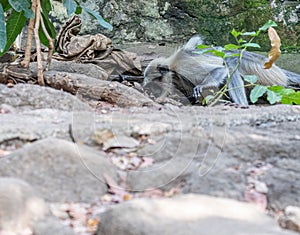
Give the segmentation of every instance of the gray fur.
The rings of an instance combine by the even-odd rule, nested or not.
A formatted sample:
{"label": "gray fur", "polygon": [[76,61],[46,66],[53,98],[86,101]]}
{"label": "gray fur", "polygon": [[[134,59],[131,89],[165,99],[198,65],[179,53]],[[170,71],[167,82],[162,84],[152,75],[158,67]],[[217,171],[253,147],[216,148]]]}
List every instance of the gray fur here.
{"label": "gray fur", "polygon": [[[225,84],[229,76],[238,63],[238,57],[231,57],[226,59],[227,66],[222,58],[209,54],[201,54],[197,52],[196,46],[203,43],[201,36],[195,36],[188,41],[186,45],[167,58],[159,58],[152,61],[145,70],[144,77],[144,86],[154,81],[179,85],[184,87],[176,87],[177,89],[187,91],[183,93],[187,96],[194,96],[196,99],[200,97],[203,89],[219,87]],[[270,69],[264,69],[264,63],[269,60],[264,56],[245,51],[243,54],[241,63],[236,71],[233,75],[228,86],[229,90],[229,95],[233,102],[244,105],[248,105],[248,101],[246,95],[243,77],[246,75],[256,75],[258,78],[258,84],[265,85],[276,85],[300,87],[300,75],[282,69],[274,64]],[[164,87],[163,96],[170,95],[171,91]],[[183,79],[189,82],[177,81]],[[238,51],[234,51],[231,53],[238,53]]]}

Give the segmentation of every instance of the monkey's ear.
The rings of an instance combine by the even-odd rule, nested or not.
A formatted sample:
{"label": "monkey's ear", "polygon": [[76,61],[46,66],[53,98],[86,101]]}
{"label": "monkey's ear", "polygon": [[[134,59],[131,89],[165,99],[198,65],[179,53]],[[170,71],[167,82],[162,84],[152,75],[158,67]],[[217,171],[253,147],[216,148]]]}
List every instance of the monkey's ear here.
{"label": "monkey's ear", "polygon": [[167,65],[158,64],[157,67],[158,71],[163,75],[169,72],[170,70],[169,71],[169,66]]}

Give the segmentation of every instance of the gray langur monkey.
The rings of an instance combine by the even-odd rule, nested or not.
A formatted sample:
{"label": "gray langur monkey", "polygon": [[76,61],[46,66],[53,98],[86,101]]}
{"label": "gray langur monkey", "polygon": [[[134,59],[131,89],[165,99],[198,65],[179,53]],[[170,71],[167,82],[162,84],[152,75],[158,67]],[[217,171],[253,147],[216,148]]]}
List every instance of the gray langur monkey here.
{"label": "gray langur monkey", "polygon": [[[170,94],[173,88],[177,89],[183,93],[186,97],[191,97],[195,100],[201,97],[204,89],[213,88],[219,88],[226,83],[228,76],[233,70],[238,63],[238,57],[225,58],[225,62],[222,58],[209,54],[202,54],[197,52],[196,46],[204,43],[199,35],[190,39],[187,44],[167,58],[162,57],[152,60],[144,72],[144,77],[143,86],[145,87],[152,82],[161,83],[162,87],[160,93],[160,97],[165,97]],[[244,51],[240,65],[237,70],[233,75],[228,85],[228,92],[231,99],[235,104],[248,105],[248,101],[245,90],[243,77],[246,75],[256,75],[258,79],[257,83],[263,85],[278,85],[296,88],[300,88],[300,75],[280,68],[274,64],[270,69],[264,69],[264,63],[268,61],[267,57],[253,53]],[[231,53],[237,53],[236,50]],[[226,61],[227,66],[224,66]]]}

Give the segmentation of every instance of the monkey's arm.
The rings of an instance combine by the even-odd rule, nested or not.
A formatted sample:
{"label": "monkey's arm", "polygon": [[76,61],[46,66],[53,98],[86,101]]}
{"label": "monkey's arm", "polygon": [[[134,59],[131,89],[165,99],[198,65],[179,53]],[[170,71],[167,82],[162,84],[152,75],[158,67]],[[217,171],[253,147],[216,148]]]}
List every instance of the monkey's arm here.
{"label": "monkey's arm", "polygon": [[248,102],[246,94],[244,85],[244,81],[242,77],[243,76],[238,69],[234,71],[236,67],[238,64],[238,57],[230,57],[225,60],[228,68],[231,75],[230,81],[228,85],[228,92],[230,97],[234,103],[248,106]]}
{"label": "monkey's arm", "polygon": [[228,85],[228,89],[229,95],[232,100],[234,103],[243,105],[247,106],[248,104],[248,102],[244,86],[244,82],[239,72],[237,70],[232,76],[230,81]]}
{"label": "monkey's arm", "polygon": [[217,89],[226,82],[226,77],[228,73],[226,68],[224,67],[217,67],[210,71],[207,76],[203,79],[204,78],[199,79],[200,81],[203,80],[203,81],[194,87],[193,92],[193,96],[197,99],[201,97],[203,97],[203,90],[211,88],[212,89]]}

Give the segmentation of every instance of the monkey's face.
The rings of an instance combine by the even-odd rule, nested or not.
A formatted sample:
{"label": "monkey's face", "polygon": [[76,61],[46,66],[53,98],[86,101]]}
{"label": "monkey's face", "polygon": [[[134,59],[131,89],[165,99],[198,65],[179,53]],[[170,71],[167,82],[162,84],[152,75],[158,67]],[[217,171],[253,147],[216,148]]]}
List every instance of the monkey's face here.
{"label": "monkey's face", "polygon": [[151,61],[151,62],[147,67],[145,70],[144,75],[144,79],[143,86],[145,90],[149,92],[156,97],[160,97],[168,95],[170,88],[172,84],[171,73],[169,69],[168,65],[166,65],[165,60],[165,58],[158,58]]}
{"label": "monkey's face", "polygon": [[169,69],[168,65],[162,63],[166,59],[162,58],[157,58],[150,62],[150,63],[145,70],[144,75],[143,87],[144,85],[145,87],[148,83],[153,82],[164,82],[163,80],[164,76],[169,70]]}

